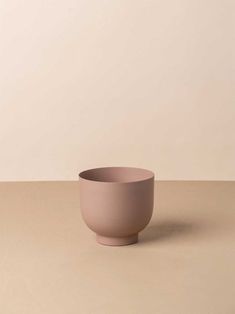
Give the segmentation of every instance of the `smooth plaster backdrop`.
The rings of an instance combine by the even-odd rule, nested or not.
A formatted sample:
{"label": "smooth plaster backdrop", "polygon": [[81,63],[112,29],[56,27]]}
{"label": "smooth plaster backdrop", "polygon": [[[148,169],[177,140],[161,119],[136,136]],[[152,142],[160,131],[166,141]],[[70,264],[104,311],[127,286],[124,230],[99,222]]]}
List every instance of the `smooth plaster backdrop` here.
{"label": "smooth plaster backdrop", "polygon": [[176,0],[152,1],[134,0],[50,0],[44,1],[0,0],[0,88],[0,181],[21,180],[76,180],[78,171],[85,168],[108,165],[129,165],[153,169],[161,180],[235,180],[235,0]]}

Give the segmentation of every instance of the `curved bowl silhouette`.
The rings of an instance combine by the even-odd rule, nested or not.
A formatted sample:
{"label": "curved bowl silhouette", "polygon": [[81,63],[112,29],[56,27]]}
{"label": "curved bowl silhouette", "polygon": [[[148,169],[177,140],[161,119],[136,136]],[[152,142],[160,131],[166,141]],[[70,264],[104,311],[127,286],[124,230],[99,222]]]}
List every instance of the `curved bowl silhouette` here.
{"label": "curved bowl silhouette", "polygon": [[147,226],[152,216],[154,199],[154,173],[148,170],[138,168],[126,167],[106,167],[104,168],[97,168],[84,171],[79,174],[80,201],[80,205],[83,218],[88,227],[96,233],[98,243],[106,245],[126,245],[138,242],[138,233]]}

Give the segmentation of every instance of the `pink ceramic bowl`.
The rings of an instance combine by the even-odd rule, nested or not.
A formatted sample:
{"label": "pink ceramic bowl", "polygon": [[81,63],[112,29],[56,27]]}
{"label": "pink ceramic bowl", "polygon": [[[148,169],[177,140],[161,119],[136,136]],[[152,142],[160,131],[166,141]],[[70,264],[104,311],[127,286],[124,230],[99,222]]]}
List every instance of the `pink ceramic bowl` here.
{"label": "pink ceramic bowl", "polygon": [[97,241],[102,244],[109,245],[126,245],[138,242],[138,233],[147,226],[152,216],[154,197],[154,173],[148,170],[128,167],[106,167],[104,168],[97,168],[84,171],[79,174],[80,188],[80,205],[83,218],[89,228],[95,232],[97,236]]}

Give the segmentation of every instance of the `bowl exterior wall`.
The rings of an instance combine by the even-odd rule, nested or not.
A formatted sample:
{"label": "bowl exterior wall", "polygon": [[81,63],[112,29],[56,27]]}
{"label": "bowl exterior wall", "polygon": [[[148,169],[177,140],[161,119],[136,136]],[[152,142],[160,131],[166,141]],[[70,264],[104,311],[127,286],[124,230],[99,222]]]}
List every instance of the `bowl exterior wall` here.
{"label": "bowl exterior wall", "polygon": [[108,237],[123,237],[135,234],[142,230],[149,222],[152,216],[154,201],[154,178],[147,179],[142,181],[123,183],[116,183],[93,181],[81,178],[79,179],[80,199],[80,206],[83,218],[89,228],[98,234]]}

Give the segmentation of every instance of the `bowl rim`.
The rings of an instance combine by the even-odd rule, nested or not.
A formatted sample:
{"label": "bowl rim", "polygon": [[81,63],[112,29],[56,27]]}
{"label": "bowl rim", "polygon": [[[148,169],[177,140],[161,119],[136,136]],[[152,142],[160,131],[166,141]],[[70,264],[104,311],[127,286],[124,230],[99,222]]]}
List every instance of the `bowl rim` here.
{"label": "bowl rim", "polygon": [[[143,168],[136,167],[122,166],[109,166],[105,167],[100,167],[92,168],[84,170],[79,173],[79,179],[92,182],[110,184],[124,184],[131,183],[142,182],[147,180],[154,179],[155,175],[153,171]],[[143,172],[144,176],[142,179],[130,180],[116,180],[110,181],[93,179],[88,177],[89,173],[97,170],[99,171],[103,169],[110,169],[137,170]]]}

